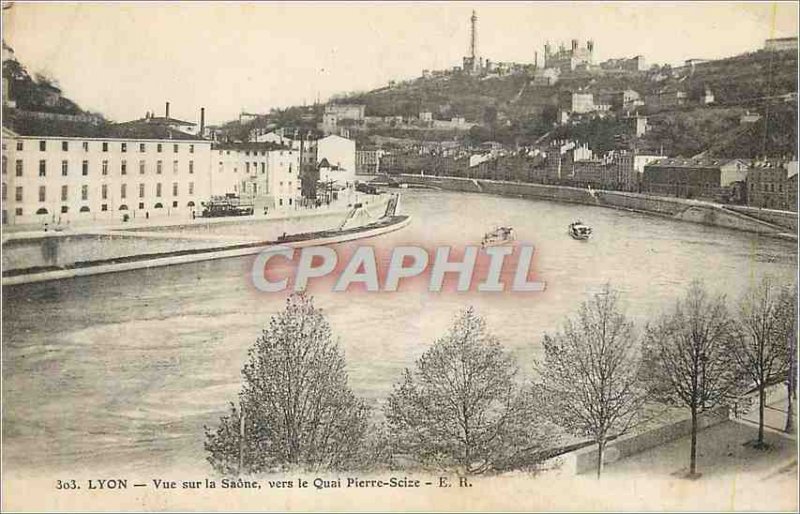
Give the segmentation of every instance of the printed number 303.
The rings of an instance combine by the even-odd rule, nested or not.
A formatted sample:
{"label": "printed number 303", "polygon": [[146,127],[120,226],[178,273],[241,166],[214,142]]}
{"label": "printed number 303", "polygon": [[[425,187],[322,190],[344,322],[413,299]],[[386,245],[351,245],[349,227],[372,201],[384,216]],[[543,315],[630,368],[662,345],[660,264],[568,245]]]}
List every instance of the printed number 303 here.
{"label": "printed number 303", "polygon": [[56,489],[63,490],[78,489],[78,486],[75,480],[73,479],[69,480],[61,481],[63,480],[57,480]]}

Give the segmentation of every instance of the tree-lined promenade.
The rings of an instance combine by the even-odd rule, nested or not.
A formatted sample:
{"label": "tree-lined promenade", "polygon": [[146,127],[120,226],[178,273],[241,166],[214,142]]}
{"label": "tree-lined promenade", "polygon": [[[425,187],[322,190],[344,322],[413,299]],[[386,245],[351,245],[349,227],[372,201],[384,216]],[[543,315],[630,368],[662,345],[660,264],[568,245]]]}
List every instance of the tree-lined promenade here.
{"label": "tree-lined promenade", "polygon": [[[375,413],[349,388],[345,358],[322,311],[304,294],[290,296],[283,311],[275,315],[247,355],[239,397],[216,428],[206,428],[207,459],[218,473],[247,474],[288,470],[375,470],[401,467],[432,471],[452,470],[462,474],[490,474],[516,470],[536,472],[567,436],[593,442],[597,449],[596,474],[601,477],[606,446],[613,439],[655,426],[660,405],[684,409],[691,417],[691,446],[687,477],[698,478],[698,416],[720,406],[738,404],[749,391],[756,391],[760,416],[757,439],[743,442],[757,449],[769,448],[763,432],[767,387],[786,383],[790,405],[797,394],[792,376],[796,367],[796,295],[794,287],[778,285],[766,278],[730,307],[725,297],[711,294],[700,282],[693,282],[674,306],[639,328],[625,314],[620,294],[608,285],[589,297],[556,333],[543,335],[543,357],[526,365],[533,371],[530,379],[520,378],[520,367],[472,307],[459,312],[448,332],[436,340],[399,379],[381,411]],[[791,405],[785,431],[792,432]]]}

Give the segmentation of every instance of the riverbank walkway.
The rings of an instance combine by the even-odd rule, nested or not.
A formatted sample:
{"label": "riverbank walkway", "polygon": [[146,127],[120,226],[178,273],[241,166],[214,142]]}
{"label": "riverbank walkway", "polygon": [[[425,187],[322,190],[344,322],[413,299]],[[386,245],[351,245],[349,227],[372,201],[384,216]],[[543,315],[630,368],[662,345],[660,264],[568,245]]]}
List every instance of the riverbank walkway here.
{"label": "riverbank walkway", "polygon": [[142,217],[130,218],[127,222],[106,220],[102,221],[90,220],[78,221],[59,227],[50,223],[46,232],[43,225],[24,225],[3,227],[2,241],[39,238],[43,236],[65,236],[114,232],[133,232],[138,233],[144,230],[158,231],[188,227],[195,227],[254,223],[270,221],[297,220],[316,216],[341,214],[343,218],[352,208],[355,203],[360,203],[366,206],[376,203],[387,201],[387,194],[370,195],[363,193],[355,193],[350,197],[343,197],[317,207],[298,207],[279,210],[271,210],[266,213],[258,212],[248,216],[206,218],[198,216],[194,218],[189,216],[171,217],[166,216],[146,218]]}
{"label": "riverbank walkway", "polygon": [[[788,404],[784,387],[782,395],[778,390],[769,400],[765,410],[765,440],[770,447],[766,449],[757,449],[746,443],[756,440],[758,431],[758,407],[755,403],[747,413],[723,423],[701,430],[698,434],[697,468],[702,477],[726,476],[733,474],[742,474],[758,479],[767,479],[778,476],[794,476],[797,466],[797,398],[794,405],[795,428],[792,433],[784,433]],[[645,474],[649,476],[684,477],[688,472],[691,439],[688,435],[608,464],[604,467],[604,476],[623,476],[627,474]]]}

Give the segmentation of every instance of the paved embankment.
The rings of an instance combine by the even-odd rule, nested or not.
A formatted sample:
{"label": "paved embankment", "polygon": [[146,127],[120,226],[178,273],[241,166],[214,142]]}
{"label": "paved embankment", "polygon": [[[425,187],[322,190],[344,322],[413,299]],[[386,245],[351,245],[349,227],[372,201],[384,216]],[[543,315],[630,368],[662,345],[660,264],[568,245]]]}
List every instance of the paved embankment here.
{"label": "paved embankment", "polygon": [[601,206],[668,217],[678,220],[739,230],[788,239],[797,240],[797,213],[738,206],[730,206],[701,201],[614,191],[591,190],[573,187],[453,177],[437,177],[405,174],[402,179],[408,183],[446,190],[503,195]]}
{"label": "paved embankment", "polygon": [[152,253],[139,253],[119,258],[97,259],[82,261],[59,267],[25,268],[8,274],[4,271],[1,285],[6,286],[54,280],[164,266],[251,255],[256,254],[271,246],[278,245],[299,248],[309,246],[335,244],[360,239],[374,237],[395,231],[407,226],[410,222],[410,216],[393,216],[374,223],[340,231],[332,230],[306,234],[300,239],[285,241],[266,240],[253,242],[220,244],[218,241],[215,246],[195,247],[177,250],[173,248],[167,251]]}
{"label": "paved embankment", "polygon": [[[344,230],[367,226],[379,220],[386,212],[389,195],[382,195],[365,201],[356,216],[349,217],[350,210],[332,210],[322,209],[295,216],[238,218],[234,219],[197,220],[193,222],[143,226],[122,230],[114,227],[88,228],[78,231],[52,232],[25,232],[9,234],[3,241],[3,284],[20,283],[43,279],[50,279],[188,262],[256,253],[252,248],[255,243],[259,248],[286,235],[338,229],[347,218]],[[359,235],[350,239],[369,236]]]}

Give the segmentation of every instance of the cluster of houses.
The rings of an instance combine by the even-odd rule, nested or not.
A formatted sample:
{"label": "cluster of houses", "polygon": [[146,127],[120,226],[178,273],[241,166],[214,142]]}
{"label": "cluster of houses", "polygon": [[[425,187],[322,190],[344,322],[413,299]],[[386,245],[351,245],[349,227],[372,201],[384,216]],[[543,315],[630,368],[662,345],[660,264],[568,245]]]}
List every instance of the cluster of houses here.
{"label": "cluster of houses", "polygon": [[498,143],[488,142],[470,150],[455,142],[425,143],[405,151],[384,153],[379,161],[380,171],[387,173],[412,173],[482,179],[506,180],[626,191],[739,204],[778,210],[796,210],[798,165],[796,157],[755,161],[714,157],[676,158],[630,150],[614,150],[597,155],[585,144],[563,140],[550,142],[546,147],[505,149]]}
{"label": "cluster of houses", "polygon": [[438,119],[431,111],[422,111],[414,116],[391,115],[387,116],[365,116],[365,105],[359,104],[329,103],[325,107],[322,119],[317,128],[325,134],[337,134],[350,138],[350,131],[355,128],[364,129],[394,128],[407,129],[420,129],[450,131],[467,131],[477,124],[467,121],[464,117],[456,116],[446,119]]}

